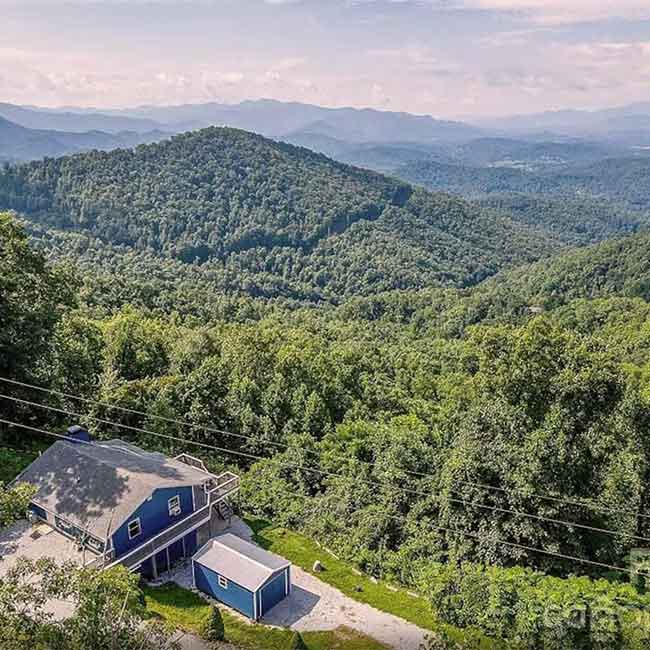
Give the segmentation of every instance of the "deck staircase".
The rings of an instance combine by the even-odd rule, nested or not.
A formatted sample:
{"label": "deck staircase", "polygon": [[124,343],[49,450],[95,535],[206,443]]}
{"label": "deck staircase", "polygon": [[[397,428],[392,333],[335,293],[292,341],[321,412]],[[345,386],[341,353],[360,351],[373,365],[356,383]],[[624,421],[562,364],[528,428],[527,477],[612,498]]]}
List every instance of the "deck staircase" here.
{"label": "deck staircase", "polygon": [[226,500],[221,500],[217,505],[217,510],[220,517],[222,519],[225,521],[229,521],[233,515],[233,509],[230,503]]}

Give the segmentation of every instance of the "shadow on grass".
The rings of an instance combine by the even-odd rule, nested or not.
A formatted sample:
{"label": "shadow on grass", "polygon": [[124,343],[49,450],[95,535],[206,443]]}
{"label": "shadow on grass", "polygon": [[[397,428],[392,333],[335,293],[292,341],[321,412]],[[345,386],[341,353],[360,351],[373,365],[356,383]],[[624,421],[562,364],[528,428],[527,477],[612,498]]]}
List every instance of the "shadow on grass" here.
{"label": "shadow on grass", "polygon": [[273,542],[268,538],[263,535],[264,531],[273,527],[272,523],[262,518],[245,518],[244,521],[250,527],[253,532],[253,541],[263,548],[267,550],[271,547]]}

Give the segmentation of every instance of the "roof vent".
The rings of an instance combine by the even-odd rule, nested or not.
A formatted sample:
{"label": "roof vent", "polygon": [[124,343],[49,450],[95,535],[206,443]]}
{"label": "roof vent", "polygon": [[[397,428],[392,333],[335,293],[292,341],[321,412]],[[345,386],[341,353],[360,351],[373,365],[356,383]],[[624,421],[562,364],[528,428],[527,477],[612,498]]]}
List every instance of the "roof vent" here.
{"label": "roof vent", "polygon": [[92,438],[87,430],[83,427],[79,425],[72,425],[67,430],[66,435],[70,442],[76,443],[77,442],[83,443],[84,442],[91,442]]}

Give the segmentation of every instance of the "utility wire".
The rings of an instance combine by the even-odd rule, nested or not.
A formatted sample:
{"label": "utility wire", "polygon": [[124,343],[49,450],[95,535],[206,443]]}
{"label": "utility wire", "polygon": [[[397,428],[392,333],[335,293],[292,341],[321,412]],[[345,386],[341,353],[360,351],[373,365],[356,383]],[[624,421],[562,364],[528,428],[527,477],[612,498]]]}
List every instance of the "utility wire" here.
{"label": "utility wire", "polygon": [[[486,538],[491,542],[534,553],[537,553],[565,560],[584,564],[628,574],[650,578],[650,574],[635,571],[627,568],[600,562],[590,560],[570,555],[515,543],[495,538]],[[62,434],[58,434],[50,431],[31,426],[18,423],[3,419],[0,419],[0,423],[24,429],[65,440],[83,444],[92,445],[93,443],[78,440]],[[431,528],[444,532],[456,534],[473,538],[481,541],[486,539],[479,534],[461,530],[431,525]],[[387,517],[403,523],[403,519],[394,515],[386,514]],[[294,495],[307,499],[307,495]],[[346,478],[341,475],[336,475],[342,478]]]}
{"label": "utility wire", "polygon": [[[0,381],[27,388],[83,402],[89,404],[161,421],[184,427],[198,428],[205,431],[228,436],[260,444],[273,446],[284,451],[288,449],[287,445],[271,441],[261,441],[251,436],[203,425],[198,425],[182,420],[149,413],[135,409],[91,399],[7,378],[0,377]],[[507,494],[518,494],[528,498],[534,498],[562,504],[576,506],[610,514],[628,514],[641,518],[650,518],[650,514],[641,513],[630,509],[623,508],[615,509],[562,496],[545,495],[514,488],[506,488],[454,478],[454,482],[480,489],[496,491]],[[409,470],[403,470],[407,474],[424,478],[436,479],[433,475]],[[374,466],[374,463],[359,461],[362,465]],[[85,414],[77,414],[81,417],[95,417]],[[338,456],[337,460],[346,460]],[[310,453],[315,453],[310,450],[306,450]]]}
{"label": "utility wire", "polygon": [[[454,497],[431,493],[404,487],[391,485],[370,479],[359,478],[359,480],[373,487],[381,487],[438,501],[461,505],[467,508],[475,508],[559,525],[572,529],[577,528],[601,534],[650,543],[650,538],[635,535],[619,531],[592,526],[496,506],[490,506]],[[198,444],[204,448],[216,450],[222,453],[239,455],[256,460],[269,460],[261,456],[204,443],[196,443],[191,440],[168,434],[163,434],[145,429],[91,416],[97,421],[106,425],[188,444]],[[27,405],[78,417],[83,414],[72,411],[38,403],[11,396],[0,394],[0,397]],[[328,478],[341,478],[343,475],[315,468],[289,463],[281,463],[283,466],[298,470],[312,472]]]}

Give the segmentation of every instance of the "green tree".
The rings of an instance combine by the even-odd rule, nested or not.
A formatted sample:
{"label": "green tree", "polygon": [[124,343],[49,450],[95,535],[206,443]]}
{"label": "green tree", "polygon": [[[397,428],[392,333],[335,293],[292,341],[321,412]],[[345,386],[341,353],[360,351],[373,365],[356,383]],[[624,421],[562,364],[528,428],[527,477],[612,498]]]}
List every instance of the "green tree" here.
{"label": "green tree", "polygon": [[[49,266],[43,255],[30,247],[26,234],[10,213],[0,213],[0,377],[29,382],[39,383],[48,381],[53,335],[64,312],[74,304],[74,286],[69,274],[60,269]],[[6,419],[14,419],[23,408],[5,400],[2,407]],[[26,392],[23,388],[2,384],[5,394],[24,396]]]}
{"label": "green tree", "polygon": [[30,502],[36,491],[35,487],[26,483],[19,483],[9,488],[0,484],[0,527],[7,526],[16,521],[25,517]]}

